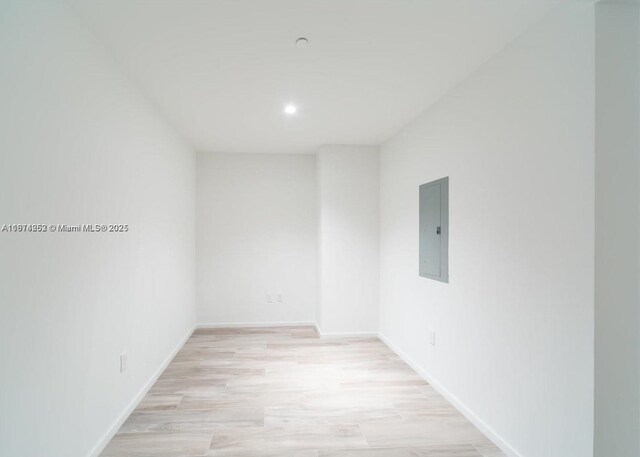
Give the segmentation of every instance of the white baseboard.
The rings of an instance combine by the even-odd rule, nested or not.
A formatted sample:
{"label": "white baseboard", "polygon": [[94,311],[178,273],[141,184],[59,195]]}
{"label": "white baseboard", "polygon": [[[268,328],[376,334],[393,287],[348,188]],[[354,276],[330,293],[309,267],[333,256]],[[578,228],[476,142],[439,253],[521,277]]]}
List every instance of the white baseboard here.
{"label": "white baseboard", "polygon": [[232,323],[201,323],[196,325],[197,329],[235,328],[258,328],[281,327],[296,327],[300,326],[309,327],[314,327],[319,336],[323,338],[356,337],[376,337],[378,336],[377,332],[355,332],[331,333],[323,332],[315,321],[306,321],[296,322],[286,321],[284,322],[254,322]]}
{"label": "white baseboard", "polygon": [[385,336],[378,332],[324,333],[315,322],[273,322],[267,323],[261,322],[253,323],[204,323],[195,325],[183,338],[133,399],[90,453],[88,457],[98,457],[131,413],[137,406],[165,369],[197,328],[215,328],[268,327],[309,326],[314,327],[321,338],[344,337],[377,337],[383,342],[405,362],[411,367],[498,447],[510,457],[524,457],[513,448],[456,397],[452,394],[409,357],[405,355],[402,351]]}
{"label": "white baseboard", "polygon": [[219,328],[258,328],[281,327],[315,326],[315,322],[311,321],[294,322],[288,321],[286,322],[255,322],[233,323],[204,323],[196,324],[196,329]]}
{"label": "white baseboard", "polygon": [[333,338],[356,337],[377,337],[379,333],[375,332],[341,332],[343,333],[337,332],[323,332],[320,328],[316,322],[314,324],[316,331],[321,338]]}
{"label": "white baseboard", "polygon": [[175,356],[180,351],[195,329],[195,325],[191,330],[190,329],[161,365],[140,390],[121,414],[118,419],[114,422],[107,432],[90,453],[88,457],[98,457],[129,416],[144,397]]}
{"label": "white baseboard", "polygon": [[511,446],[490,427],[485,423],[473,412],[464,405],[457,397],[452,394],[408,356],[404,354],[401,350],[386,337],[382,334],[378,332],[378,338],[383,342],[406,363],[412,368],[449,402],[500,449],[510,457],[524,457]]}

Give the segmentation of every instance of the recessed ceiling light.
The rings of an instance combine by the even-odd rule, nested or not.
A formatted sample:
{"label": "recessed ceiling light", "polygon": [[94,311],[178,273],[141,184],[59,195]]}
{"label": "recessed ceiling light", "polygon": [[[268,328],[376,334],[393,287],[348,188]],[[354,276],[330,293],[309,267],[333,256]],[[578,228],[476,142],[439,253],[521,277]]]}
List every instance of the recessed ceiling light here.
{"label": "recessed ceiling light", "polygon": [[297,39],[295,43],[297,48],[305,48],[307,47],[309,43],[308,39],[304,37],[301,37]]}
{"label": "recessed ceiling light", "polygon": [[289,104],[285,106],[284,110],[285,114],[290,115],[292,115],[296,113],[297,112],[297,108],[296,106],[292,104]]}

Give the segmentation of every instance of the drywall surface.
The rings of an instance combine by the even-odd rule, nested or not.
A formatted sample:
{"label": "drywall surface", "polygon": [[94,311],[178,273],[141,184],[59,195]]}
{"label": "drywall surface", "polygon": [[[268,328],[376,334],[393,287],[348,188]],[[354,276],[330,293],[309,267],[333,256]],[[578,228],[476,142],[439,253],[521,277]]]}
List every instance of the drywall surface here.
{"label": "drywall surface", "polygon": [[[0,420],[0,455],[15,457],[86,457],[93,450],[194,325],[195,277],[194,269],[195,154],[175,135],[139,95],[110,59],[61,1],[0,1],[0,224],[129,224],[127,233],[28,232],[22,233],[0,232]],[[120,374],[120,353],[128,353],[128,370]]]}
{"label": "drywall surface", "polygon": [[322,333],[330,334],[343,333],[377,332],[378,324],[379,182],[379,148],[374,146],[353,146],[327,145],[320,148],[317,155],[318,170],[319,258],[319,296],[317,322]]}
{"label": "drywall surface", "polygon": [[200,324],[253,324],[313,322],[316,302],[316,182],[315,157],[311,155],[285,154],[243,154],[197,153],[197,317]]}
{"label": "drywall surface", "polygon": [[[574,4],[558,9],[511,44],[438,103],[381,146],[380,333],[467,408],[467,412],[512,454],[530,457],[584,457],[592,454],[593,431],[594,223],[594,6]],[[449,267],[449,284],[418,277],[418,185],[449,175]],[[435,330],[435,346],[429,345],[429,329]]]}
{"label": "drywall surface", "polygon": [[595,457],[637,457],[640,453],[640,258],[640,169],[639,105],[640,87],[640,9],[638,4],[602,2],[596,5],[596,132],[595,279]]}

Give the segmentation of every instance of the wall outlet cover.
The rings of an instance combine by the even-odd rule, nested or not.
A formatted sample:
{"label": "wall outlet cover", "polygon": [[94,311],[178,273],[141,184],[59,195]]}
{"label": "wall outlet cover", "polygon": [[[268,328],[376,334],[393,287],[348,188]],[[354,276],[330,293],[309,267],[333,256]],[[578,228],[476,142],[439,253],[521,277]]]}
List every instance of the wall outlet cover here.
{"label": "wall outlet cover", "polygon": [[125,350],[125,352],[121,353],[120,358],[120,372],[123,373],[127,370],[128,366],[128,354]]}

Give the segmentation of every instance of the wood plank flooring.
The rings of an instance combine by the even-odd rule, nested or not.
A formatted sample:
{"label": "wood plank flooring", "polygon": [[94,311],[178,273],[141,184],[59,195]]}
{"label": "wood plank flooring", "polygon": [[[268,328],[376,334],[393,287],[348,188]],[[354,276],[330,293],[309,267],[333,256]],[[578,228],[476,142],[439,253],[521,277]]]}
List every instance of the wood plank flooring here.
{"label": "wood plank flooring", "polygon": [[201,329],[195,332],[101,454],[105,457],[492,457],[505,455],[377,338],[359,338],[319,339],[313,327],[283,327],[279,328]]}

